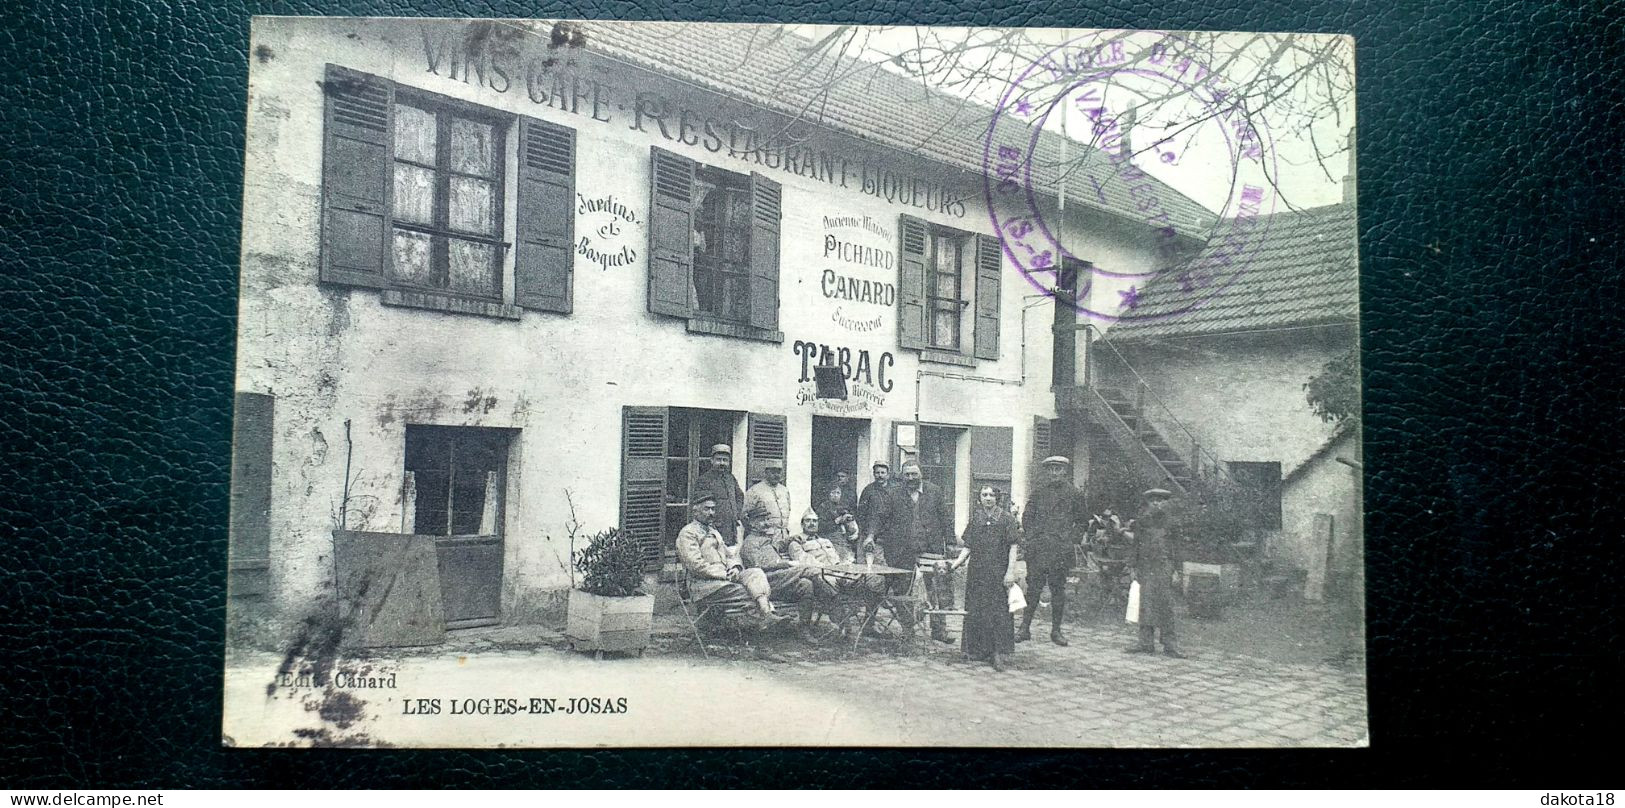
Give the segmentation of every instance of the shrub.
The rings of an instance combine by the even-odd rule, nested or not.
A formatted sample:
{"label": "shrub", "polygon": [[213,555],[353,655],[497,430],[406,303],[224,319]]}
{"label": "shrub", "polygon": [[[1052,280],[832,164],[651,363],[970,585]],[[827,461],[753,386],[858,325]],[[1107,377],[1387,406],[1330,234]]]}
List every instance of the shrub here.
{"label": "shrub", "polygon": [[640,595],[643,578],[641,545],[635,537],[616,528],[611,528],[594,535],[585,547],[574,553],[573,565],[579,576],[576,587],[590,594],[612,597]]}

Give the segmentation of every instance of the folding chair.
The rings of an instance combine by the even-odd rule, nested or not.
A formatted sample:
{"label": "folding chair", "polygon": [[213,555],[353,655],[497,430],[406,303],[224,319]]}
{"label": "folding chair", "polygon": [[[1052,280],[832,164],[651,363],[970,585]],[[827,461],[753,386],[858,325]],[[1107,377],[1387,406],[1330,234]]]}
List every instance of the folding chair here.
{"label": "folding chair", "polygon": [[[733,601],[725,601],[709,603],[694,600],[688,570],[680,566],[675,579],[676,592],[681,606],[704,657],[709,658],[708,651],[700,630],[700,623],[708,619],[715,620],[734,618],[753,611],[750,606]],[[743,644],[743,632],[738,630],[736,624],[736,631],[739,641]]]}

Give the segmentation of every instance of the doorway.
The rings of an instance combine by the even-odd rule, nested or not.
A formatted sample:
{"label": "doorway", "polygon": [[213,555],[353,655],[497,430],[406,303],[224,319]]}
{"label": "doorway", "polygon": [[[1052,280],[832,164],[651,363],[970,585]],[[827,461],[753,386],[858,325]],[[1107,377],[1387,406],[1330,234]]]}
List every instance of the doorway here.
{"label": "doorway", "polygon": [[493,625],[499,622],[502,580],[504,499],[509,448],[515,431],[503,429],[407,425],[405,432],[405,517],[402,532],[435,537],[446,629]]}
{"label": "doorway", "polygon": [[848,476],[844,496],[849,507],[856,508],[856,491],[860,453],[870,430],[870,422],[866,419],[857,419],[813,416],[811,445],[811,478],[808,482],[809,503],[817,503],[825,500],[839,473],[844,471]]}

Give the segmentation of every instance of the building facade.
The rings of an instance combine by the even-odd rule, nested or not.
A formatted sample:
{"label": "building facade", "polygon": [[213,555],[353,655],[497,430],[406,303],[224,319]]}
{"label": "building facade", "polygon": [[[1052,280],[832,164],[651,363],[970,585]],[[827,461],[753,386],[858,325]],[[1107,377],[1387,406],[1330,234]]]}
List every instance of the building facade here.
{"label": "building facade", "polygon": [[[436,536],[448,626],[534,621],[571,581],[567,522],[590,532],[615,525],[639,535],[653,568],[686,518],[689,489],[716,442],[735,447],[735,473],[747,487],[768,458],[784,460],[797,516],[839,470],[866,483],[872,460],[913,458],[951,495],[956,522],[966,521],[975,485],[990,481],[1024,496],[1035,459],[1052,452],[1075,455],[1080,482],[1089,474],[1088,452],[1053,435],[1055,372],[1074,358],[1056,359],[1055,305],[1013,269],[993,231],[972,126],[928,136],[964,102],[929,95],[892,73],[834,98],[840,113],[819,113],[782,83],[791,43],[741,37],[695,47],[679,25],[567,25],[258,19],[253,30],[241,281],[231,574],[233,598],[291,620],[322,606],[334,588],[334,529]],[[1132,212],[1070,201],[1047,209],[1068,244],[1088,244],[1093,259],[1145,272],[1157,258],[1149,226]]]}

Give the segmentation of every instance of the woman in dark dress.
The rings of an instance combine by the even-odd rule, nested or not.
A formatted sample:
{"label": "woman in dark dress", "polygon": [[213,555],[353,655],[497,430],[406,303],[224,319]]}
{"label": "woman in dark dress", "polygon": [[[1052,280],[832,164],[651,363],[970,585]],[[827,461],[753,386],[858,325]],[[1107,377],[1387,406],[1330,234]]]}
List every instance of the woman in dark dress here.
{"label": "woman in dark dress", "polygon": [[962,649],[967,657],[978,660],[990,660],[995,670],[1003,671],[1014,649],[1014,620],[1008,608],[1008,587],[1014,583],[1015,560],[1020,537],[1018,523],[1000,504],[997,489],[984,485],[979,492],[979,507],[975,508],[961,541],[969,551],[965,601],[967,613],[964,625]]}

